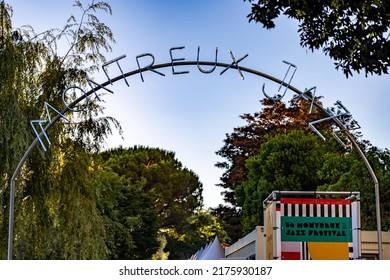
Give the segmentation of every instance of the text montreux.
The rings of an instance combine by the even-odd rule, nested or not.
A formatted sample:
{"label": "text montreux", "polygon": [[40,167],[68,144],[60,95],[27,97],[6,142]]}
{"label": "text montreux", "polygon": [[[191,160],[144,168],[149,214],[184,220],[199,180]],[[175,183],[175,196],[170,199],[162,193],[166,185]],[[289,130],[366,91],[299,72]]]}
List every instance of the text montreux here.
{"label": "text montreux", "polygon": [[[69,110],[73,112],[80,112],[87,108],[89,101],[88,96],[94,93],[97,99],[101,101],[96,91],[100,89],[104,89],[113,94],[113,92],[102,85],[92,80],[87,76],[86,80],[91,89],[88,93],[79,86],[74,85],[66,88],[62,94],[62,100],[66,107],[66,109],[62,113],[47,102],[44,102],[45,111],[46,111],[48,119],[46,120],[32,120],[30,123],[44,151],[46,151],[46,148],[41,139],[40,134],[36,129],[34,124],[37,123],[40,128],[41,132],[50,146],[50,141],[45,131],[47,130],[41,125],[48,122],[52,124],[52,119],[49,112],[49,108],[57,114],[53,122],[59,118],[62,118],[69,123],[69,119],[63,114]],[[143,72],[148,70],[160,75],[165,76],[165,74],[153,69],[155,58],[153,54],[149,53],[146,53],[136,56],[136,59],[138,67],[138,71],[133,71],[131,75],[139,72],[142,81],[144,83]],[[181,47],[174,47],[169,49],[170,59],[170,67],[171,65],[173,75],[190,73],[187,71],[175,71],[175,64],[186,59],[180,56],[176,53],[185,48],[184,46]],[[108,66],[114,63],[116,63],[121,73],[120,79],[123,79],[128,87],[129,85],[125,75],[122,70],[119,61],[127,56],[125,54],[103,64],[102,68],[110,84],[112,85],[113,81],[107,70]],[[68,103],[66,96],[68,91],[80,91],[84,97],[76,100],[85,100],[83,105],[77,109],[73,107],[76,105],[74,100],[72,103]],[[230,68],[235,67],[243,80],[244,78],[238,64],[248,56],[248,53],[237,60],[230,49],[229,51],[232,61],[232,62],[225,67],[225,69],[220,72],[220,76]],[[211,73],[216,69],[218,57],[218,47],[215,51],[215,58],[214,67],[208,71],[201,68],[199,63],[200,51],[200,46],[198,46],[197,55],[197,66],[200,72],[207,74]],[[147,57],[151,58],[151,62],[148,66],[141,67],[141,59]]]}

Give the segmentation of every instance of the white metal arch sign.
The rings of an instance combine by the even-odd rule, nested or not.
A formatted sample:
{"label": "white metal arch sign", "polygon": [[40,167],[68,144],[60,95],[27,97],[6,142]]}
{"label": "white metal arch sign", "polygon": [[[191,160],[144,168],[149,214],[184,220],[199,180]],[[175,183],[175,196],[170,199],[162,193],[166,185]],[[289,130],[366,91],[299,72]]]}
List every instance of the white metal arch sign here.
{"label": "white metal arch sign", "polygon": [[[30,123],[36,137],[25,153],[18,165],[11,179],[10,186],[10,202],[9,225],[8,248],[8,259],[12,259],[13,235],[14,211],[15,182],[25,161],[36,146],[40,144],[43,150],[47,151],[46,145],[51,145],[50,140],[46,132],[52,125],[60,119],[69,122],[65,114],[69,112],[76,113],[87,109],[90,102],[90,96],[95,95],[97,100],[101,101],[98,94],[99,89],[114,93],[107,87],[122,79],[128,87],[130,85],[127,78],[134,75],[139,75],[143,83],[144,81],[144,72],[149,71],[157,75],[164,76],[166,75],[158,69],[165,68],[171,68],[173,75],[179,75],[190,74],[189,70],[178,69],[182,66],[196,66],[201,73],[210,74],[216,71],[217,67],[222,68],[218,75],[222,75],[227,71],[236,71],[241,79],[245,79],[243,72],[262,77],[275,83],[279,84],[278,92],[272,96],[267,94],[265,90],[265,84],[263,84],[262,91],[266,97],[276,102],[280,101],[285,95],[288,89],[296,93],[302,98],[311,102],[310,113],[313,105],[325,113],[327,117],[310,123],[309,127],[321,137],[325,140],[321,133],[316,129],[314,125],[319,122],[330,120],[334,122],[341,132],[345,134],[352,144],[358,151],[370,172],[376,186],[378,185],[375,175],[364,155],[357,144],[349,130],[357,128],[357,123],[353,120],[349,111],[338,100],[335,104],[337,108],[326,109],[315,100],[315,96],[316,86],[302,92],[290,85],[297,68],[295,65],[287,61],[283,61],[288,67],[283,79],[279,79],[272,76],[256,70],[242,66],[244,60],[248,58],[248,54],[241,56],[237,59],[231,50],[228,50],[231,58],[230,62],[222,62],[218,61],[218,48],[215,49],[215,61],[204,61],[200,60],[201,49],[198,45],[196,60],[186,60],[179,52],[185,48],[185,46],[169,48],[170,61],[162,64],[155,64],[155,58],[153,54],[149,53],[145,53],[135,56],[138,68],[127,72],[123,71],[121,64],[122,60],[127,55],[122,55],[102,65],[102,69],[108,80],[100,84],[87,77],[86,81],[91,89],[87,90],[78,85],[73,85],[65,89],[62,93],[62,98],[65,108],[61,111],[51,105],[47,102],[43,103],[48,119],[31,120]],[[109,73],[109,67],[117,67],[121,74],[113,78]],[[77,91],[81,96],[69,103],[67,96]],[[56,114],[52,117],[53,112]]]}
{"label": "white metal arch sign", "polygon": [[[155,64],[155,58],[153,54],[149,53],[140,54],[135,57],[138,69],[124,73],[121,62],[127,55],[122,55],[102,65],[102,69],[108,80],[103,83],[98,83],[87,77],[86,80],[91,89],[88,91],[77,85],[73,85],[65,89],[62,94],[62,98],[65,108],[61,111],[46,102],[43,103],[47,116],[47,120],[33,120],[30,122],[35,135],[43,150],[47,150],[44,139],[49,146],[51,143],[46,131],[56,121],[61,118],[68,123],[69,119],[64,115],[70,111],[74,113],[87,109],[89,102],[89,96],[94,94],[97,100],[101,101],[97,92],[102,89],[112,93],[114,92],[106,87],[119,80],[123,80],[128,87],[130,86],[127,76],[139,75],[143,83],[144,81],[144,72],[149,71],[164,77],[166,75],[156,69],[169,67],[172,71],[172,75],[177,75],[190,74],[189,70],[179,71],[177,67],[187,65],[195,65],[200,72],[206,74],[210,74],[214,72],[218,66],[222,68],[218,75],[222,75],[230,69],[236,69],[241,79],[245,80],[243,72],[247,72],[264,77],[280,84],[278,94],[272,97],[265,92],[265,83],[262,90],[265,96],[275,101],[281,100],[289,87],[297,68],[294,64],[284,61],[288,66],[287,71],[282,81],[258,71],[241,66],[241,62],[249,56],[248,53],[237,59],[230,49],[231,62],[225,63],[218,61],[218,48],[215,49],[215,60],[211,62],[200,60],[200,48],[198,45],[197,54],[197,59],[193,61],[188,61],[184,58],[180,56],[180,51],[186,47],[182,46],[169,49],[170,59],[169,63]],[[70,103],[67,100],[67,95],[76,91],[82,94],[78,99]],[[117,67],[120,73],[118,77],[110,77],[109,70],[110,67]],[[54,111],[56,114],[52,119],[50,110]],[[283,94],[279,94],[283,86],[285,87]],[[209,66],[210,69],[204,69],[204,66]],[[45,127],[42,125],[48,123]],[[288,77],[289,81],[285,82]]]}

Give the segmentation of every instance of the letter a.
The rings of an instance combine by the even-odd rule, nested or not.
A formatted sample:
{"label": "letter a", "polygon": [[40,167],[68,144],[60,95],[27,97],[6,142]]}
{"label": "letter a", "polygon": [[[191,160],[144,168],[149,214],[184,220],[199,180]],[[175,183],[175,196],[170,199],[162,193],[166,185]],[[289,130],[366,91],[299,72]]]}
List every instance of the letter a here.
{"label": "letter a", "polygon": [[[97,83],[89,78],[87,74],[87,76],[86,79],[89,85],[92,89],[95,94],[96,97],[100,102],[101,100],[97,94],[97,91],[98,90],[100,89],[104,89],[112,94],[115,93],[109,89],[98,83]],[[93,86],[92,84],[93,84],[99,88],[97,90],[96,90]]]}

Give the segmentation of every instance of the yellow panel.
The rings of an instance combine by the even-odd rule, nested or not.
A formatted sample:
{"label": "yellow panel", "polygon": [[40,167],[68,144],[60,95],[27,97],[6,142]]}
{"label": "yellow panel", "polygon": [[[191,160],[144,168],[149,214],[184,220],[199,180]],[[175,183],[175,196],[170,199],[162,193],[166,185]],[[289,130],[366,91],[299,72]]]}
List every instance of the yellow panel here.
{"label": "yellow panel", "polygon": [[274,224],[273,226],[274,221],[272,219],[272,204],[271,204],[267,206],[265,214],[266,222],[266,259],[268,260],[272,260],[273,258],[273,230]]}
{"label": "yellow panel", "polygon": [[308,242],[308,248],[310,255],[313,260],[349,260],[349,250],[348,243],[346,242]]}

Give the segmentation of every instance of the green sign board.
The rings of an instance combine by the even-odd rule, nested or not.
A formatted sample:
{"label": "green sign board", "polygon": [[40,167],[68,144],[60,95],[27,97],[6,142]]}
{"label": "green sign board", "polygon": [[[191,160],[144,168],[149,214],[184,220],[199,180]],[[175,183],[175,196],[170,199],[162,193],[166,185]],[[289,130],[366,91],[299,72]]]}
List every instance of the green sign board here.
{"label": "green sign board", "polygon": [[352,242],[352,225],[351,218],[347,217],[309,217],[287,216],[281,216],[281,241],[311,242]]}

